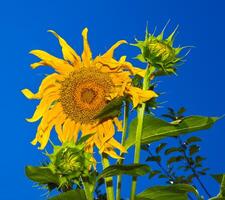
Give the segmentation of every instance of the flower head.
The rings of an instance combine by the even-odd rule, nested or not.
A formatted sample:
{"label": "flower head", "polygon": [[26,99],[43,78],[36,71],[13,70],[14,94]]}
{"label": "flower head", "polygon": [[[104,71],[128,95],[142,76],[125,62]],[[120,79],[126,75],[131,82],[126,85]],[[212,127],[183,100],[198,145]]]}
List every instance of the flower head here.
{"label": "flower head", "polygon": [[126,56],[122,56],[119,60],[113,59],[114,50],[120,45],[127,42],[123,40],[119,41],[115,44],[104,54],[93,59],[87,38],[88,29],[86,28],[82,31],[83,41],[83,52],[81,57],[69,46],[67,42],[63,39],[54,31],[49,31],[57,37],[62,48],[63,59],[57,58],[41,50],[34,50],[30,52],[42,60],[31,65],[32,69],[41,66],[50,66],[56,71],[44,78],[36,95],[27,89],[22,90],[23,94],[29,99],[39,99],[40,103],[37,107],[32,118],[28,119],[29,123],[41,120],[37,130],[36,138],[32,141],[33,145],[40,143],[40,149],[45,148],[50,136],[51,131],[54,126],[59,139],[63,143],[71,141],[76,142],[78,137],[78,133],[81,132],[82,136],[93,134],[86,142],[86,151],[92,153],[95,145],[99,148],[100,153],[104,152],[115,158],[119,156],[115,153],[114,148],[118,149],[122,152],[126,152],[126,149],[118,142],[114,139],[115,129],[121,131],[122,122],[118,120],[118,116],[108,117],[100,120],[95,117],[105,106],[117,97],[129,96],[133,101],[134,107],[158,95],[152,90],[144,91],[133,86],[131,76],[137,73],[143,74],[143,70],[133,67],[130,63],[126,61]]}

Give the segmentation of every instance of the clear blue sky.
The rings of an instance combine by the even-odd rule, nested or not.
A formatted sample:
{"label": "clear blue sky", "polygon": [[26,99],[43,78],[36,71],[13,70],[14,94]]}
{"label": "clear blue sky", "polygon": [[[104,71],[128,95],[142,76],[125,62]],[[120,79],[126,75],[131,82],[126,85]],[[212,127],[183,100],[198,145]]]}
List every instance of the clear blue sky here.
{"label": "clear blue sky", "polygon": [[[176,39],[178,45],[194,45],[195,47],[188,57],[188,61],[180,69],[177,77],[167,78],[162,79],[157,91],[166,92],[162,100],[167,101],[165,107],[169,106],[177,108],[181,106],[187,107],[189,114],[212,115],[220,115],[225,114],[225,46],[225,3],[221,0],[214,1],[206,0],[191,0],[187,1],[169,0],[124,0],[92,1],[54,0],[44,1],[13,0],[1,2],[0,11],[0,21],[1,29],[0,33],[1,45],[0,49],[1,65],[1,96],[0,100],[1,110],[1,153],[0,166],[1,170],[0,177],[1,199],[8,200],[20,199],[25,200],[39,200],[44,192],[32,187],[33,183],[27,180],[24,174],[24,166],[28,164],[39,165],[43,157],[39,151],[29,143],[35,134],[36,124],[27,124],[23,118],[30,117],[35,107],[35,103],[26,100],[19,91],[27,86],[35,91],[47,70],[39,69],[35,71],[30,69],[29,65],[37,59],[27,53],[33,49],[43,49],[60,57],[60,49],[56,40],[51,34],[47,33],[47,29],[53,29],[63,36],[79,53],[82,49],[81,31],[84,27],[88,26],[90,43],[94,56],[103,52],[118,40],[125,39],[129,42],[134,42],[135,37],[142,38],[147,20],[152,31],[156,25],[160,31],[167,21],[172,19],[168,31],[172,31],[176,25],[180,25],[179,33]],[[225,172],[225,131],[225,120],[220,120],[213,129],[201,133],[204,139],[201,151],[207,158],[205,165],[211,168],[210,172],[215,173]],[[123,53],[128,54],[129,60],[137,54],[137,50],[128,46],[124,46],[118,51],[117,56]],[[205,179],[211,193],[216,194],[217,188],[211,179]],[[151,187],[152,183],[143,179],[138,186],[138,192],[148,185]],[[128,188],[124,189],[123,195],[128,196]],[[165,111],[164,107],[159,113]]]}

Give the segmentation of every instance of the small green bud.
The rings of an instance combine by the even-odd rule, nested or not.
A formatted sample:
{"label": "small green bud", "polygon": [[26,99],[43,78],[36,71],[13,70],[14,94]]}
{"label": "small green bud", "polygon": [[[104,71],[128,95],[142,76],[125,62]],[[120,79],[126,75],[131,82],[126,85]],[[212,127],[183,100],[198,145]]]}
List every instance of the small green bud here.
{"label": "small green bud", "polygon": [[161,75],[175,73],[176,69],[176,66],[182,61],[185,56],[183,57],[179,56],[180,52],[186,47],[174,47],[174,36],[177,30],[177,28],[166,38],[164,40],[164,35],[165,27],[162,32],[157,36],[155,36],[152,34],[148,33],[148,30],[146,30],[146,34],[145,39],[144,41],[135,40],[138,42],[133,46],[137,46],[141,50],[141,54],[139,54],[136,58],[142,62],[148,63],[153,66],[157,69],[156,75]]}
{"label": "small green bud", "polygon": [[87,177],[90,169],[93,164],[91,161],[91,154],[84,151],[84,147],[81,145],[76,145],[73,143],[65,143],[61,146],[57,146],[53,145],[53,150],[52,154],[45,153],[49,157],[50,161],[49,165],[47,166],[55,175],[59,177],[60,185],[61,188],[63,188],[79,183],[80,178],[83,177]]}

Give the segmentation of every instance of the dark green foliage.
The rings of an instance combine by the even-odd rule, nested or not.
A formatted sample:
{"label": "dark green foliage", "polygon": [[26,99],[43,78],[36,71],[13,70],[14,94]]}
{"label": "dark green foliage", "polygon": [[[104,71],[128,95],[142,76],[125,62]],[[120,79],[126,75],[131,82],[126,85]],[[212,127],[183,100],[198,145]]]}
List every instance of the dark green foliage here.
{"label": "dark green foliage", "polygon": [[140,193],[136,196],[135,200],[187,200],[187,194],[190,192],[194,193],[197,197],[198,195],[198,193],[195,188],[190,185],[186,184],[175,184],[177,185],[161,186],[156,186],[148,189]]}
{"label": "dark green foliage", "polygon": [[61,193],[61,194],[51,198],[48,200],[70,200],[74,199],[75,200],[75,199],[79,200],[77,199],[82,200],[87,200],[85,196],[85,194],[83,190],[76,189],[78,190],[72,190],[67,192]]}
{"label": "dark green foliage", "polygon": [[[204,166],[202,162],[206,159],[199,155],[200,147],[198,142],[201,142],[201,138],[194,136],[189,137],[184,141],[182,141],[181,136],[175,136],[174,138],[177,143],[177,145],[172,146],[165,142],[161,143],[153,149],[148,145],[142,145],[142,149],[149,154],[148,155],[146,161],[152,162],[153,161],[157,163],[158,167],[152,170],[149,175],[149,179],[157,176],[159,178],[164,178],[167,184],[193,184],[193,179],[200,180],[201,176],[207,175],[208,168],[202,167]],[[178,125],[184,122],[185,118],[183,115],[185,110],[186,109],[182,108],[177,112],[170,108],[169,107],[168,113],[164,116],[173,121],[170,123]],[[155,152],[155,154],[152,153]]]}
{"label": "dark green foliage", "polygon": [[[166,121],[162,120],[151,115],[145,115],[143,124],[142,143],[143,144],[149,144],[153,142],[158,141],[164,138],[168,137],[172,137],[197,131],[202,130],[204,130],[209,128],[220,118],[214,117],[192,116],[187,117],[177,120],[174,121],[170,123]],[[125,146],[127,149],[133,145],[134,145],[135,141],[137,122],[137,118],[135,118],[131,123],[130,125],[128,138],[125,142]]]}
{"label": "dark green foliage", "polygon": [[99,119],[100,121],[103,120],[107,118],[111,118],[119,115],[121,111],[121,109],[123,102],[126,99],[123,97],[120,97],[116,98],[109,102],[95,117],[95,119]]}
{"label": "dark green foliage", "polygon": [[124,174],[134,176],[142,176],[148,173],[149,173],[150,169],[148,165],[140,164],[122,165],[118,165],[118,164],[116,165],[112,165],[103,170],[101,174],[99,174],[98,179],[98,180],[102,178],[106,178],[107,177],[120,175]]}

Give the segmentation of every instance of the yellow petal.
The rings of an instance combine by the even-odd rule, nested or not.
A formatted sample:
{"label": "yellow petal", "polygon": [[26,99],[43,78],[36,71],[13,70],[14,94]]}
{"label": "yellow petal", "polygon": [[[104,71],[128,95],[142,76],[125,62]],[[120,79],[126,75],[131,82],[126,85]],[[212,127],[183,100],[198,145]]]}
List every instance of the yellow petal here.
{"label": "yellow petal", "polygon": [[139,88],[130,86],[128,92],[129,95],[130,93],[133,103],[133,107],[136,107],[137,105],[147,101],[151,99],[151,98],[158,97],[158,96],[154,91],[150,90],[145,91]]}
{"label": "yellow petal", "polygon": [[32,117],[32,118],[26,120],[29,122],[33,122],[38,121],[49,108],[53,101],[57,100],[59,97],[59,95],[52,95],[48,97],[42,99],[40,103],[37,107]]}
{"label": "yellow petal", "polygon": [[66,114],[65,116],[62,112],[61,116],[60,114],[55,121],[55,129],[59,139],[63,144],[64,141],[63,132],[62,128],[62,124],[64,123],[66,119]]}
{"label": "yellow petal", "polygon": [[76,123],[73,131],[73,140],[75,144],[77,141],[78,136],[80,129],[81,125],[78,121],[78,123]]}
{"label": "yellow petal", "polygon": [[[62,107],[60,103],[56,103],[52,108],[43,114],[43,117],[40,124],[41,125],[41,129],[44,131],[48,128],[49,124],[53,122],[53,120],[55,120],[59,114],[63,111]],[[55,121],[54,122],[55,124]]]}
{"label": "yellow petal", "polygon": [[77,53],[75,52],[73,48],[72,49],[65,40],[58,35],[55,31],[51,30],[47,31],[50,32],[59,40],[59,43],[62,48],[62,51],[64,59],[68,61],[74,65],[72,66],[76,66],[79,67],[81,62],[81,60]]}
{"label": "yellow petal", "polygon": [[36,63],[32,64],[31,65],[32,68],[36,68],[40,66],[49,66],[53,68],[56,71],[62,74],[65,74],[70,72],[74,70],[72,66],[65,61],[51,55],[46,52],[45,52],[41,50],[32,50],[30,53],[36,56],[41,59],[41,61]]}
{"label": "yellow petal", "polygon": [[122,44],[128,43],[124,40],[119,40],[121,41],[116,42],[106,53],[101,56],[103,57],[112,58],[115,50],[117,48]]}
{"label": "yellow petal", "polygon": [[25,95],[23,96],[27,97],[29,99],[39,99],[37,97],[39,96],[37,96],[28,89],[24,89],[20,91]]}
{"label": "yellow petal", "polygon": [[118,131],[121,132],[123,131],[122,122],[122,120],[119,120],[116,116],[113,120],[116,126]]}
{"label": "yellow petal", "polygon": [[114,125],[111,119],[108,120],[103,122],[103,124],[105,136],[102,142],[103,144],[111,138],[112,138],[115,133]]}
{"label": "yellow petal", "polygon": [[21,91],[24,95],[25,96],[29,99],[41,99],[43,96],[44,95],[52,93],[50,92],[55,92],[59,89],[60,85],[56,82],[63,79],[63,77],[61,75],[54,73],[50,75],[43,79],[41,84],[37,93],[34,93],[32,92],[28,89],[24,89]]}
{"label": "yellow petal", "polygon": [[86,28],[82,31],[83,41],[83,47],[82,60],[84,64],[85,67],[90,67],[91,65],[92,57],[92,53],[90,49],[87,37],[88,31],[88,29]]}
{"label": "yellow petal", "polygon": [[126,147],[124,147],[117,141],[113,138],[112,138],[107,142],[110,144],[114,147],[120,150],[122,153],[126,153],[127,152],[125,148]]}
{"label": "yellow petal", "polygon": [[35,138],[31,143],[31,144],[36,145],[38,141],[40,143],[40,147],[37,148],[41,150],[44,149],[48,142],[50,135],[50,131],[51,133],[52,128],[54,125],[54,123],[51,123],[47,129],[46,131],[38,130],[38,131]]}
{"label": "yellow petal", "polygon": [[63,141],[66,142],[67,142],[70,134],[72,132],[71,127],[71,123],[72,123],[71,119],[67,118],[69,119],[66,119],[63,125]]}
{"label": "yellow petal", "polygon": [[[121,159],[122,157],[116,154],[112,147],[110,148],[106,148],[102,151],[107,154],[113,158],[117,159]],[[100,153],[101,153],[101,152],[100,151]]]}

